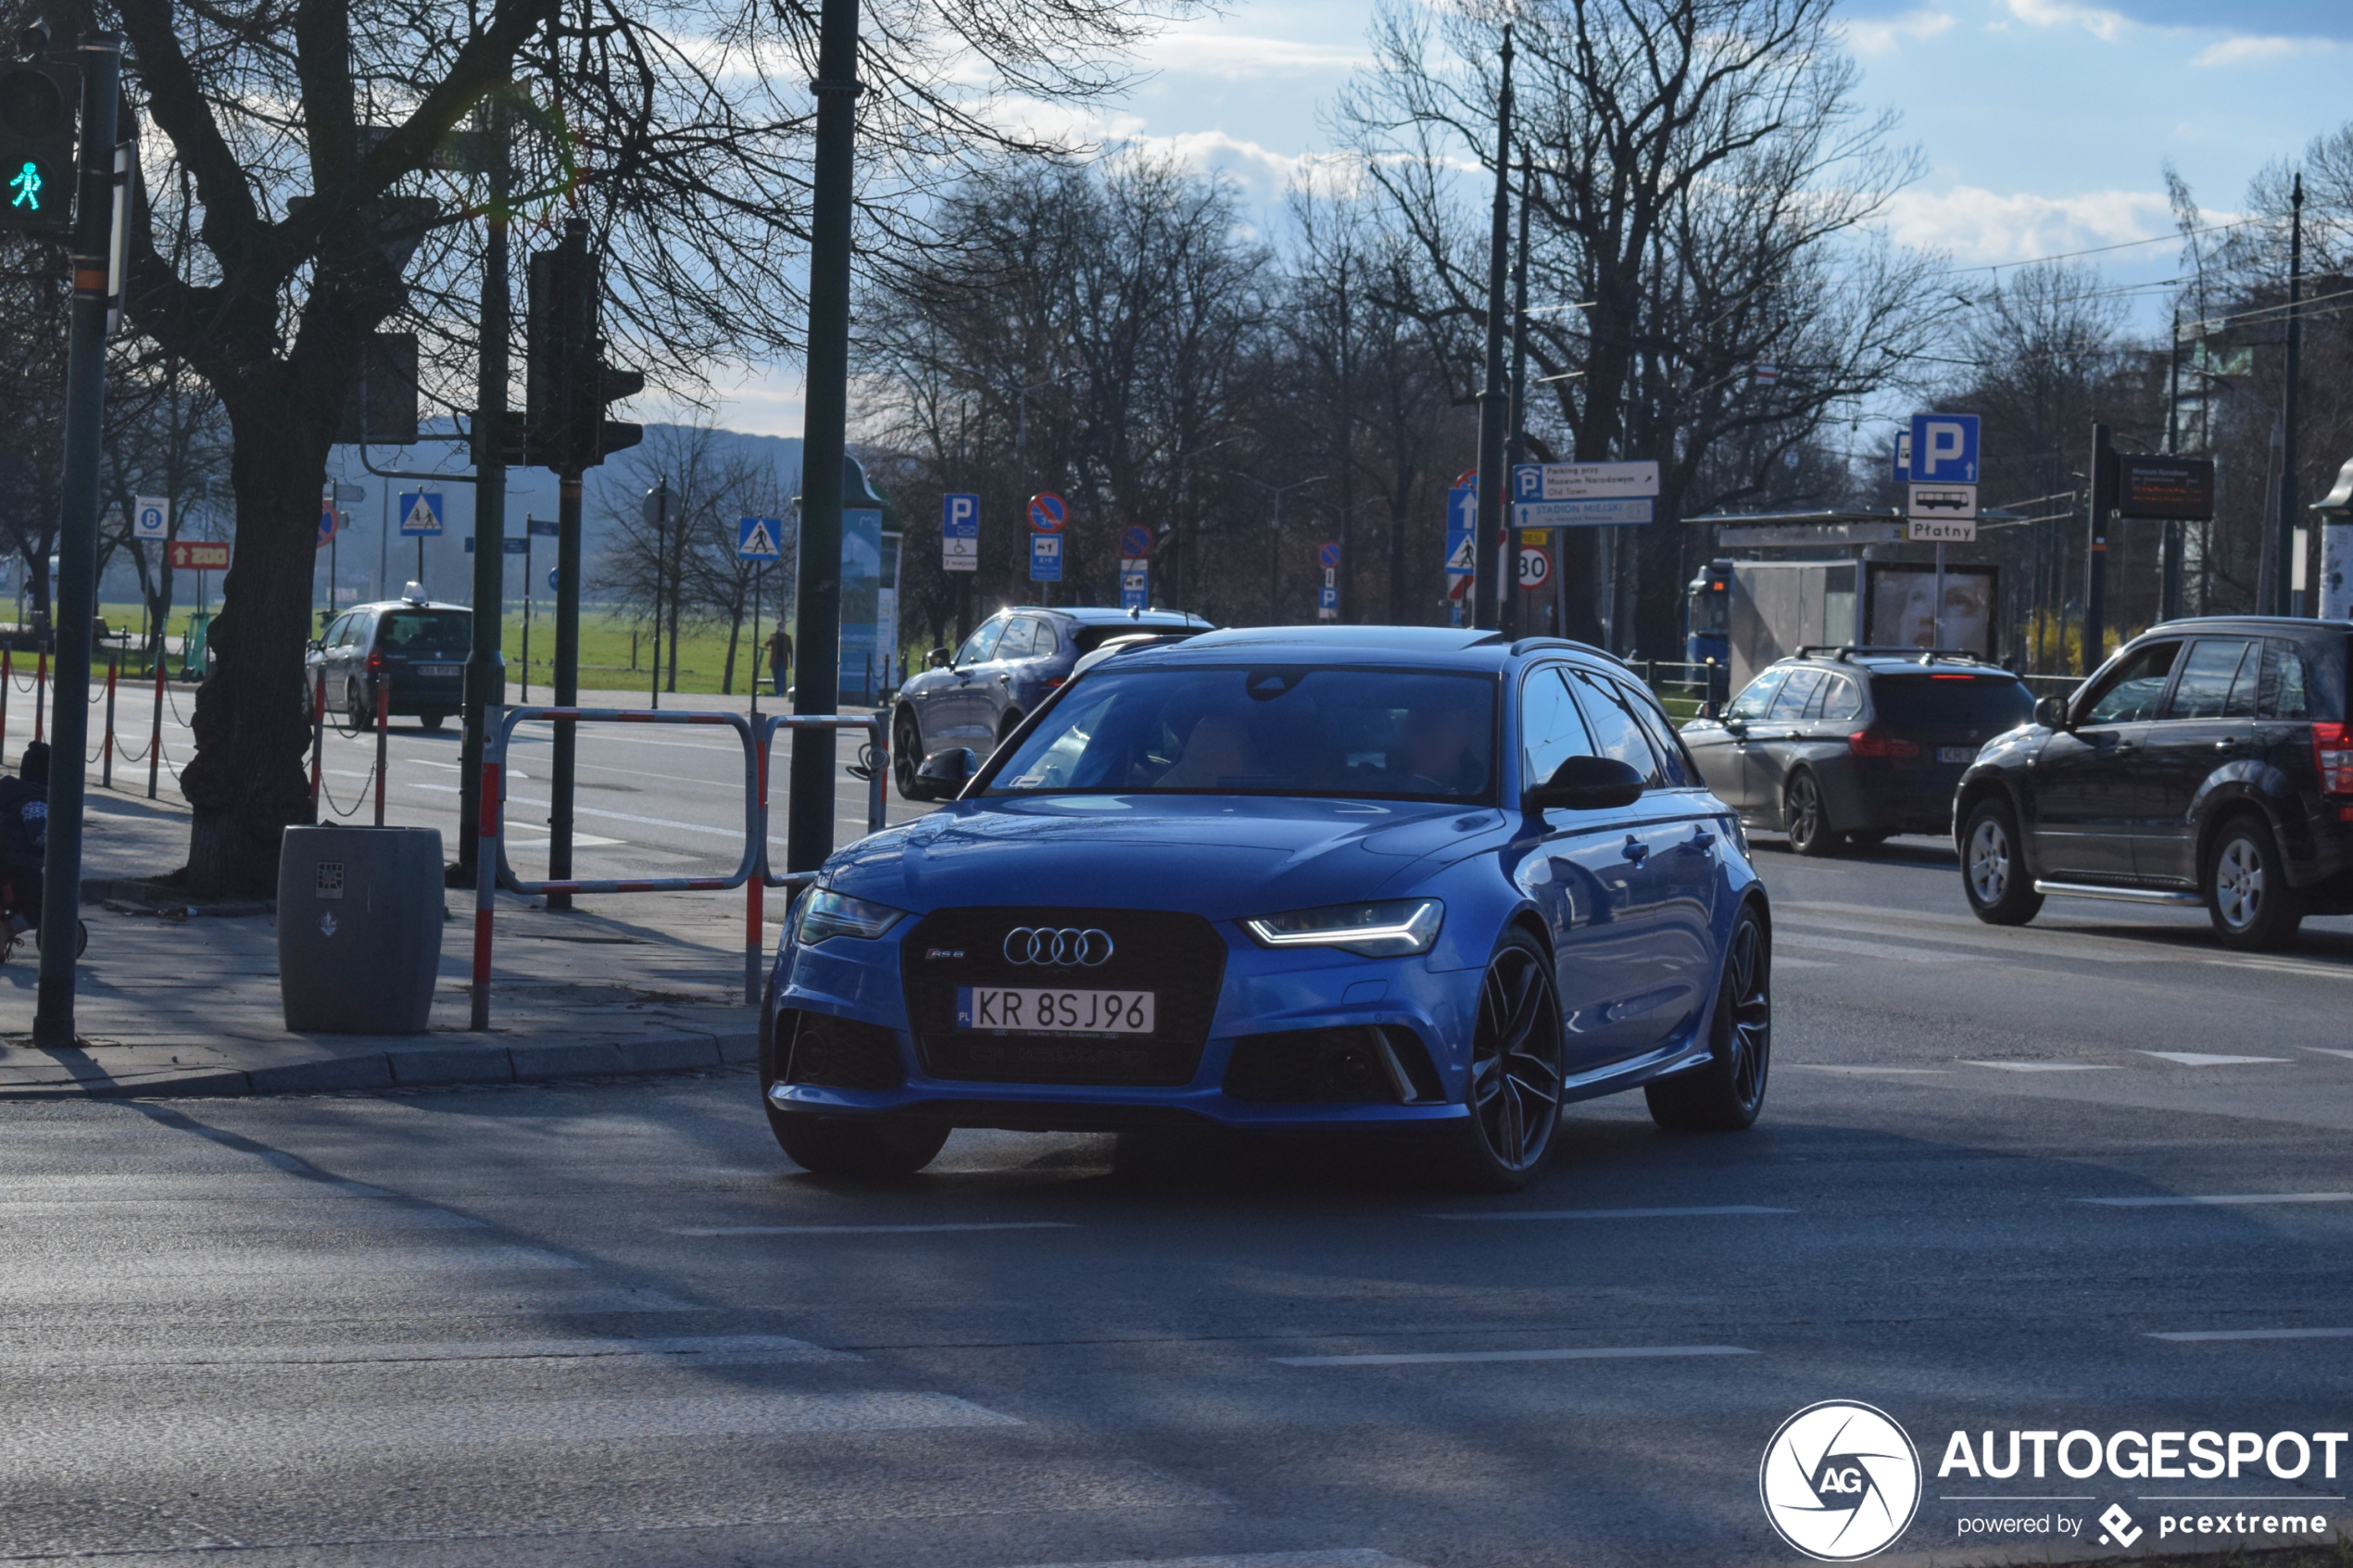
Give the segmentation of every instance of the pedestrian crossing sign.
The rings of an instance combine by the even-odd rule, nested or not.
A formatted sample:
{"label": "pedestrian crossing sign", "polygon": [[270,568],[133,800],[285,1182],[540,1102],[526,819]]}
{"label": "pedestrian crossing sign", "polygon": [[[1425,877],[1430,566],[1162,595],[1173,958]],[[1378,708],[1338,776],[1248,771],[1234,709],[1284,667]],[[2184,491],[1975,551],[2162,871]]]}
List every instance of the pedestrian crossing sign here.
{"label": "pedestrian crossing sign", "polygon": [[443,497],[439,493],[405,493],[399,497],[403,515],[399,530],[403,536],[438,536],[444,532],[443,512]]}
{"label": "pedestrian crossing sign", "polygon": [[774,518],[744,517],[738,519],[738,559],[772,562],[780,558],[781,521]]}

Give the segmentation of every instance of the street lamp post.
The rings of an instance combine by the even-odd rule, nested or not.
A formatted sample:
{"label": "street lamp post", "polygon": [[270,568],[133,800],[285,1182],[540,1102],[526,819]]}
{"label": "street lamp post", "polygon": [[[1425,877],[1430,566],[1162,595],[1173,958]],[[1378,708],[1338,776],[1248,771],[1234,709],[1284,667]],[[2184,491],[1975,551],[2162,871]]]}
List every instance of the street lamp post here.
{"label": "street lamp post", "polygon": [[1319,475],[1281,485],[1274,485],[1235,470],[1235,476],[1269,493],[1273,502],[1269,548],[1270,577],[1268,625],[1279,623],[1278,593],[1280,505],[1282,495],[1288,491],[1322,482],[1328,475]]}

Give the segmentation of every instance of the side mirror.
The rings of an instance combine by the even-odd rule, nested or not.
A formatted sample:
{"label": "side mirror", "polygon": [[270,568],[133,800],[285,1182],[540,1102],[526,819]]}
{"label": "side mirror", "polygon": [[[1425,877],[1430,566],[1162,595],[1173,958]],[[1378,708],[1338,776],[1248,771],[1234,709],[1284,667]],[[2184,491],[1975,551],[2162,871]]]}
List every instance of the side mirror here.
{"label": "side mirror", "polygon": [[977,771],[979,760],[972,750],[960,747],[949,747],[926,757],[918,771],[918,779],[937,791],[943,791],[951,796],[960,791]]}
{"label": "side mirror", "polygon": [[1698,717],[1712,721],[1722,721],[1722,704],[1714,698],[1710,698],[1701,704]]}
{"label": "side mirror", "polygon": [[2067,698],[2045,696],[2035,702],[2033,716],[2035,723],[2051,729],[2062,731],[2069,729],[2069,703]]}
{"label": "side mirror", "polygon": [[1531,812],[1556,809],[1585,810],[1622,807],[1637,801],[1645,790],[1645,778],[1628,764],[1618,759],[1579,755],[1565,759],[1549,780],[1529,789],[1524,798],[1524,809]]}
{"label": "side mirror", "polygon": [[951,658],[950,651],[943,647],[935,647],[929,651],[925,657],[925,667],[935,669],[949,667]]}

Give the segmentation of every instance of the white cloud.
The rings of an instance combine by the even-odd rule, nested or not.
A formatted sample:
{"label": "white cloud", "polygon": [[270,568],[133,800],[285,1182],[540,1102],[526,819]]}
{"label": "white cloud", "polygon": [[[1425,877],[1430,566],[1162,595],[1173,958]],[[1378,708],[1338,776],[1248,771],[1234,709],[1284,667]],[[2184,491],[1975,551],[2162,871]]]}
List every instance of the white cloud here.
{"label": "white cloud", "polygon": [[1949,31],[1956,24],[1956,18],[1949,13],[1919,8],[1890,19],[1848,20],[1841,24],[1849,48],[1859,54],[1881,55],[1896,51],[1906,42],[1931,39]]}
{"label": "white cloud", "polygon": [[2194,57],[2191,64],[2196,67],[2221,67],[2264,60],[2284,56],[2331,52],[2335,46],[2334,41],[2324,38],[2299,38],[2282,36],[2238,36],[2217,42]]}
{"label": "white cloud", "polygon": [[1905,245],[1946,252],[1960,265],[2008,262],[2152,238],[2171,231],[2171,210],[2163,192],[2109,190],[2059,197],[1957,186],[1939,192],[1906,190],[1891,204],[1890,225],[1893,237]]}
{"label": "white cloud", "polygon": [[1184,72],[1230,81],[1320,73],[1338,75],[1369,64],[1370,56],[1359,43],[1334,44],[1275,37],[1240,34],[1211,29],[1189,27],[1166,31],[1139,52],[1139,63],[1151,69]]}
{"label": "white cloud", "polygon": [[2105,42],[2114,42],[2133,24],[2120,13],[2102,7],[2076,4],[2071,0],[2006,0],[2006,7],[2014,18],[2035,27],[2078,26]]}

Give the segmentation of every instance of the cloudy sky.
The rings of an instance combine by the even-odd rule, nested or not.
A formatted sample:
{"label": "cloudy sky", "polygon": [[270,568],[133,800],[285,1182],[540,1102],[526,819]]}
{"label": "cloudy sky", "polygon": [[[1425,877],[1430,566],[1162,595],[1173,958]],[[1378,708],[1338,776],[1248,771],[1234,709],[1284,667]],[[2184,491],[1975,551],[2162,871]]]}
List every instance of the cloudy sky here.
{"label": "cloudy sky", "polygon": [[[2160,165],[2171,158],[2210,216],[2235,210],[2250,175],[2266,161],[2293,156],[2314,136],[2353,119],[2353,6],[2313,0],[2123,0],[2110,6],[2060,0],[1855,0],[1840,8],[1846,40],[1862,69],[1862,101],[1900,112],[1903,138],[1921,150],[1927,172],[1889,214],[1895,238],[1948,254],[1956,269],[1974,269],[2170,234]],[[1164,148],[1230,175],[1269,214],[1295,168],[1332,145],[1324,115],[1363,55],[1370,0],[1228,0],[1225,15],[1169,31],[1144,56],[1149,77],[1090,127],[1097,137]],[[779,374],[757,379],[729,395],[722,417],[738,429],[799,434],[798,378]],[[2091,257],[2116,281],[2162,280],[2175,270],[2177,247],[2160,243]]]}

